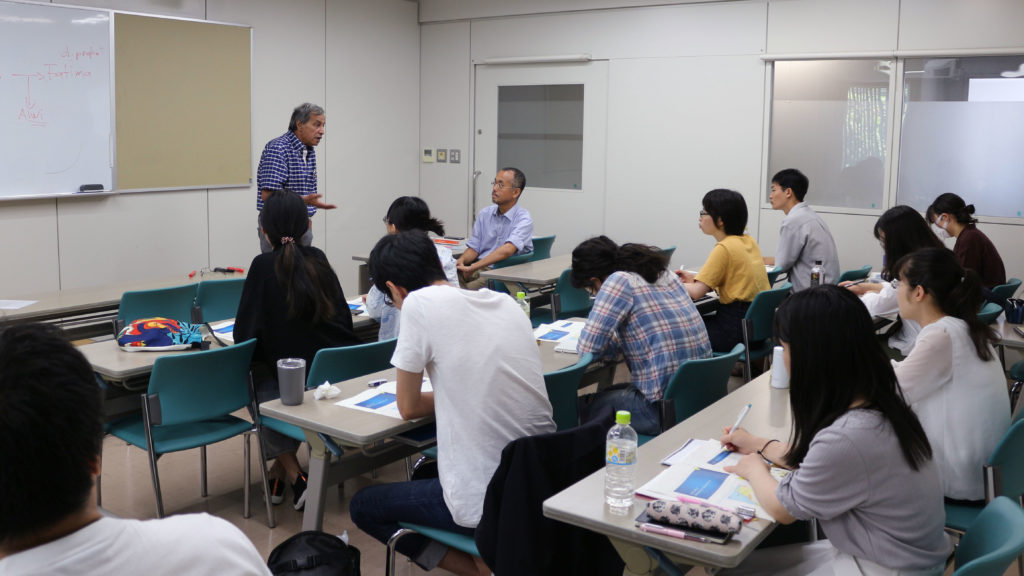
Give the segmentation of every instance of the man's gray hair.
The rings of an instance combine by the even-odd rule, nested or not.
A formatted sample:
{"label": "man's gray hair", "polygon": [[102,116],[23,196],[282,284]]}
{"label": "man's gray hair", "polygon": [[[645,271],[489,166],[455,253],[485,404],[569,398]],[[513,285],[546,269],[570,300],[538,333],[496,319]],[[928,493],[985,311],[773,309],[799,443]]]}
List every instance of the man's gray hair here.
{"label": "man's gray hair", "polygon": [[289,131],[295,132],[299,123],[307,123],[312,115],[325,115],[324,109],[320,106],[306,102],[296,107],[293,111],[289,124]]}

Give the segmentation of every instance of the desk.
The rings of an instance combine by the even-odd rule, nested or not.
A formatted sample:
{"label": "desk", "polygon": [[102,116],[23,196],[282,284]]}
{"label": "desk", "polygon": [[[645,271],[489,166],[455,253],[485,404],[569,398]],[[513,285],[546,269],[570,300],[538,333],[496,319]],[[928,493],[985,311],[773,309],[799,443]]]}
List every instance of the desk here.
{"label": "desk", "polygon": [[[542,512],[547,517],[641,546],[649,546],[663,551],[685,562],[714,567],[734,567],[740,564],[768,534],[775,525],[758,519],[747,525],[726,545],[706,544],[642,532],[634,527],[634,520],[643,510],[647,500],[637,498],[630,513],[620,516],[610,514],[604,503],[604,472],[603,468],[545,501]],[[789,390],[772,389],[769,384],[771,373],[767,372],[639,448],[639,460],[636,479],[639,487],[664,469],[659,461],[690,438],[718,438],[725,426],[729,426],[746,402],[753,405],[742,426],[760,436],[788,439],[790,430]]]}
{"label": "desk", "polygon": [[33,294],[11,297],[22,300],[35,300],[35,303],[17,310],[0,311],[0,320],[13,324],[70,319],[76,323],[92,320],[105,323],[115,318],[122,294],[127,291],[156,289],[188,284],[196,284],[203,280],[223,279],[244,277],[244,274],[209,272],[201,276],[197,273],[192,279],[184,275],[168,276],[145,281],[108,285],[90,288],[66,290],[49,293]]}
{"label": "desk", "polygon": [[[318,401],[314,399],[312,390],[306,390],[303,403],[296,406],[284,406],[279,399],[260,404],[261,414],[279,419],[304,429],[311,448],[306,503],[303,516],[302,530],[321,530],[325,496],[327,487],[393,461],[419,452],[426,444],[397,436],[434,421],[432,417],[411,421],[406,421],[334,405],[340,399],[350,397],[366,390],[368,381],[379,378],[394,380],[396,376],[394,368],[336,383],[342,394],[336,399]],[[578,355],[554,353],[554,343],[539,343],[544,373],[574,365],[578,360]],[[341,444],[356,448],[346,448],[344,456],[331,463],[330,453],[316,434],[321,433],[338,439]]]}
{"label": "desk", "polygon": [[490,280],[495,280],[526,285],[528,287],[545,287],[555,284],[562,272],[567,269],[571,268],[572,262],[571,253],[549,258],[501,268],[484,270],[480,272],[480,277]]}

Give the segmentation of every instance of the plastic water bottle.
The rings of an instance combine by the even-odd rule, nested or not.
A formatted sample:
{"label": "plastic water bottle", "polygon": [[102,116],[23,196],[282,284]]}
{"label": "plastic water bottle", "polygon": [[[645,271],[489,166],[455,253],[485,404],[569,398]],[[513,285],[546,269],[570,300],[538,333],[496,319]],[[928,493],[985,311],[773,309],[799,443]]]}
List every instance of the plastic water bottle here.
{"label": "plastic water bottle", "polygon": [[815,263],[811,270],[810,287],[815,287],[821,285],[821,279],[823,271],[822,264],[823,264],[822,260],[815,260]]}
{"label": "plastic water bottle", "polygon": [[617,411],[616,416],[616,425],[611,428],[607,435],[606,452],[605,500],[615,513],[625,514],[632,507],[635,486],[636,464],[638,437],[634,429],[630,426],[631,416],[628,411]]}
{"label": "plastic water bottle", "polygon": [[528,318],[530,318],[530,304],[526,297],[525,292],[519,291],[516,295],[517,302]]}

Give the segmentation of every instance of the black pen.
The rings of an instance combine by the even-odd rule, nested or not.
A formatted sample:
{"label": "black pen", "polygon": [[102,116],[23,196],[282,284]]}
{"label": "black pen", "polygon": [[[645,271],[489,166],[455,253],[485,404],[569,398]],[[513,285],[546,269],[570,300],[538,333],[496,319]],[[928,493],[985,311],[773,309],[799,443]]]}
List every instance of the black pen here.
{"label": "black pen", "polygon": [[852,281],[848,283],[843,285],[843,287],[847,287],[869,281],[869,278],[863,278],[861,279]]}

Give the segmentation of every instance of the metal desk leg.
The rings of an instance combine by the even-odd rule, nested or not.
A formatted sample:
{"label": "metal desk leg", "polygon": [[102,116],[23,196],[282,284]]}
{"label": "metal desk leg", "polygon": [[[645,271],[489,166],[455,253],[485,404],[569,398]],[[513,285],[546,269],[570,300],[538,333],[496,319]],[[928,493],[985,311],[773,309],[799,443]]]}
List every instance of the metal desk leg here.
{"label": "metal desk leg", "polygon": [[[321,441],[317,447],[310,441],[311,453],[309,463],[308,480],[305,506],[303,514],[302,530],[322,530],[327,484],[327,476],[331,455],[326,449]],[[307,439],[311,436],[316,436],[307,434]]]}

